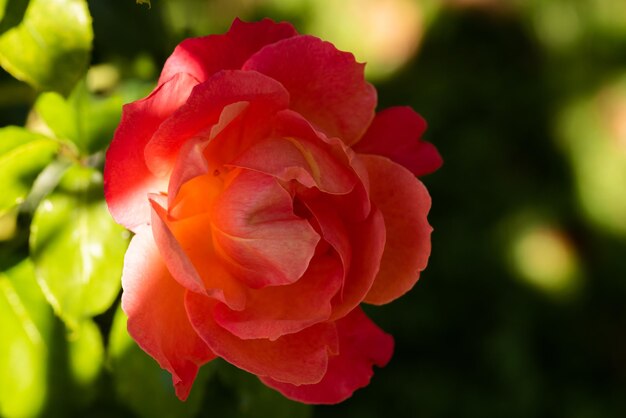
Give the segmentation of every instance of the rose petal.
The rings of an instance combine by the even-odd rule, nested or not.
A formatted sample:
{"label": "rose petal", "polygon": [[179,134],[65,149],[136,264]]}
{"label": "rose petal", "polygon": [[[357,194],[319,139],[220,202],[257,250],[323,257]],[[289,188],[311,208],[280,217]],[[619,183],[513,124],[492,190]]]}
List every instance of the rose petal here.
{"label": "rose petal", "polygon": [[184,287],[192,291],[206,294],[206,290],[203,282],[194,267],[167,226],[167,211],[157,203],[158,196],[152,196],[150,200],[153,209],[151,219],[152,230],[154,239],[162,255],[163,261],[168,270],[177,281]]}
{"label": "rose petal", "polygon": [[[193,217],[200,215],[208,215],[218,197],[224,189],[224,179],[211,173],[195,176],[185,182],[177,188],[177,193],[173,196],[167,196],[167,199],[159,200],[169,204],[168,209],[168,213],[173,219],[180,220]],[[163,204],[161,206],[165,207],[167,205]]]}
{"label": "rose petal", "polygon": [[242,340],[218,325],[213,318],[213,312],[217,302],[199,294],[188,292],[186,296],[186,308],[192,324],[198,333],[217,355],[236,366],[256,375],[269,376],[276,380],[296,384],[315,383],[320,381],[326,372],[329,353],[336,353],[337,347],[337,335],[334,323],[320,323],[307,328],[300,332],[283,336],[274,341],[266,339],[258,339]]}
{"label": "rose petal", "polygon": [[181,187],[187,182],[195,178],[208,173],[209,167],[203,152],[207,145],[207,141],[200,138],[193,138],[185,143],[181,148],[172,172],[168,186],[168,199],[167,206],[171,206],[176,198]]}
{"label": "rose petal", "polygon": [[224,169],[224,164],[229,163],[237,156],[261,139],[266,138],[271,131],[273,116],[267,107],[250,106],[250,102],[240,102],[226,106],[223,110],[218,123],[211,128],[210,138],[204,151],[204,155],[210,166],[219,171]]}
{"label": "rose petal", "polygon": [[383,367],[388,363],[393,353],[393,338],[381,330],[365,315],[361,309],[357,308],[345,317],[336,322],[339,339],[339,355],[330,357],[327,371],[322,380],[317,384],[296,386],[288,383],[282,383],[268,377],[260,377],[261,381],[267,385],[279,391],[287,397],[300,402],[314,404],[333,404],[341,402],[350,397],[356,389],[367,386],[373,374],[372,365]]}
{"label": "rose petal", "polygon": [[282,85],[276,81],[259,73],[250,71],[237,71],[231,70],[218,72],[206,81],[194,88],[186,103],[182,106],[166,121],[159,128],[144,150],[147,165],[154,174],[163,175],[170,173],[181,148],[186,142],[196,137],[210,139],[212,129],[219,121],[222,114],[229,105],[245,102],[249,102],[248,106],[234,108],[236,112],[251,112],[255,115],[253,121],[262,120],[288,105],[289,97],[287,92]]}
{"label": "rose petal", "polygon": [[233,311],[223,304],[217,304],[215,311],[215,319],[218,324],[240,338],[245,339],[255,339],[264,338],[275,340],[283,335],[295,333],[305,328],[328,319],[331,313],[331,299],[337,292],[342,284],[343,274],[342,266],[335,254],[320,256],[313,259],[309,268],[302,278],[292,285],[280,286],[271,286],[256,290],[250,290],[248,294],[246,308],[240,311]]}
{"label": "rose petal", "polygon": [[338,140],[331,140],[321,137],[301,115],[289,110],[278,112],[274,121],[274,132],[272,136],[255,144],[231,163],[234,166],[246,168],[272,175],[285,182],[294,179],[306,187],[315,187],[327,193],[334,194],[347,194],[353,189],[358,180],[348,162],[348,158]]}
{"label": "rose petal", "polygon": [[336,295],[333,301],[333,313],[330,320],[339,319],[347,314],[360,304],[370,289],[377,275],[385,246],[385,230],[383,217],[380,211],[373,206],[369,217],[363,222],[352,224],[347,224],[348,232],[351,239],[352,253],[350,269],[344,283],[342,291]]}
{"label": "rose petal", "polygon": [[307,221],[296,216],[293,212],[292,196],[271,176],[243,169],[230,183],[216,201],[212,215],[213,225],[214,243],[220,254],[232,268],[236,276],[252,288],[260,288],[265,286],[290,284],[299,279],[307,269],[320,237]]}
{"label": "rose petal", "polygon": [[410,290],[417,281],[422,270],[426,267],[431,248],[430,237],[432,229],[428,223],[427,216],[431,204],[431,200],[425,187],[410,171],[386,158],[372,155],[360,155],[368,170],[370,178],[370,197],[383,214],[387,238],[379,272],[374,283],[365,300],[366,302],[379,305],[390,302]]}
{"label": "rose petal", "polygon": [[325,241],[332,246],[341,261],[342,269],[342,283],[350,270],[352,255],[352,245],[348,231],[343,221],[338,214],[336,209],[329,205],[328,201],[322,193],[317,195],[301,196],[302,203],[304,204],[319,227],[320,234]]}
{"label": "rose petal", "polygon": [[290,93],[290,108],[300,113],[328,136],[341,138],[347,145],[357,142],[373,119],[377,99],[374,87],[365,81],[363,71],[364,64],[358,64],[352,54],[337,50],[332,44],[311,36],[297,36],[268,45],[252,56],[243,66],[243,70],[256,70],[281,82]]}
{"label": "rose petal", "polygon": [[138,230],[132,241],[126,254],[122,280],[123,289],[122,308],[128,316],[128,331],[141,348],[157,360],[160,366],[171,373],[177,396],[182,400],[186,399],[200,366],[216,357],[190,325],[184,306],[184,289],[172,278],[162,261],[151,235],[149,227],[144,226]]}
{"label": "rose petal", "polygon": [[150,206],[146,196],[150,193],[156,193],[167,190],[167,179],[160,179],[148,170],[143,153],[144,148],[160,125],[178,108],[186,101],[193,87],[197,84],[196,80],[185,74],[179,74],[160,86],[147,98],[124,106],[121,120],[107,153],[104,172],[104,191],[110,212],[117,222],[134,231],[140,225],[150,221]]}
{"label": "rose petal", "polygon": [[[177,220],[170,217],[162,206],[165,202],[166,197],[151,196],[151,203],[153,208],[152,229],[157,246],[162,256],[163,261],[172,275],[180,285],[191,291],[208,295],[228,305],[231,309],[240,310],[245,306],[246,300],[245,291],[243,287],[222,265],[215,253],[212,243],[210,217],[206,214]],[[209,176],[203,176],[192,180],[193,186],[197,187],[206,183],[198,181]]]}
{"label": "rose petal", "polygon": [[348,163],[356,174],[358,179],[351,193],[344,195],[331,196],[333,205],[343,218],[351,220],[353,222],[359,222],[364,220],[369,216],[372,209],[369,194],[369,176],[366,168],[352,149],[348,148],[345,151],[348,158]]}
{"label": "rose petal", "polygon": [[379,112],[376,116],[368,130],[360,141],[352,147],[359,153],[372,154],[385,156],[412,171],[414,175],[421,176],[434,172],[442,165],[443,161],[435,146],[420,139],[426,128],[426,121],[410,107],[394,107]]}
{"label": "rose petal", "polygon": [[240,69],[244,62],[253,54],[264,46],[298,34],[291,24],[286,22],[276,23],[269,19],[264,19],[258,22],[250,23],[243,22],[237,18],[227,33],[222,35],[213,35],[187,39],[177,46],[173,53],[166,61],[159,80],[159,84],[163,83],[173,76],[178,73],[187,73],[194,77],[201,83],[217,72],[224,69]]}

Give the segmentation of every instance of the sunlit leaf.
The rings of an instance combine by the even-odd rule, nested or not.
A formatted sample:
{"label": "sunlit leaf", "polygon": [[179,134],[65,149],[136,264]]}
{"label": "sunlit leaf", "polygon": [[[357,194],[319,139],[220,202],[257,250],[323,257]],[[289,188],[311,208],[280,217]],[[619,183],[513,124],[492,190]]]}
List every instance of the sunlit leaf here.
{"label": "sunlit leaf", "polygon": [[71,329],[76,329],[81,319],[102,313],[111,305],[119,291],[123,257],[128,242],[128,233],[112,220],[102,196],[102,174],[96,170],[73,165],[64,175],[57,189],[40,204],[34,216],[31,228],[30,245],[38,280],[47,298],[57,313],[68,325]]}
{"label": "sunlit leaf", "polygon": [[80,135],[77,145],[89,154],[103,149],[107,147],[113,136],[115,130],[120,120],[122,107],[124,102],[121,96],[116,95],[105,98],[100,98],[88,95],[83,95],[80,103],[76,104]]}
{"label": "sunlit leaf", "polygon": [[77,127],[75,122],[76,116],[74,110],[70,104],[59,94],[55,92],[47,92],[41,94],[35,103],[35,109],[43,121],[56,137],[66,139],[73,140],[78,137]]}
{"label": "sunlit leaf", "polygon": [[57,93],[53,92],[44,93],[37,100],[35,107],[38,113],[57,138],[62,139],[68,139],[75,143],[84,154],[88,155],[105,148],[110,141],[120,118],[123,101],[122,97],[118,95],[103,98],[90,94],[86,87],[84,82],[79,82],[67,100]]}
{"label": "sunlit leaf", "polygon": [[15,207],[4,212],[0,213],[0,241],[6,241],[12,239],[16,235],[17,231],[17,217],[19,213],[19,207],[15,205]]}
{"label": "sunlit leaf", "polygon": [[15,77],[28,83],[37,89],[58,91],[67,94],[76,82],[84,73],[88,64],[93,36],[89,11],[85,0],[31,0],[21,23],[0,35],[0,65]]}
{"label": "sunlit leaf", "polygon": [[98,376],[102,368],[104,353],[102,337],[98,328],[92,320],[87,319],[80,323],[78,329],[68,335],[69,349],[69,362],[71,374],[75,382],[81,386],[85,386],[93,383]]}
{"label": "sunlit leaf", "polygon": [[0,218],[17,205],[21,203],[28,193],[34,181],[43,168],[51,162],[59,149],[59,143],[42,135],[36,134],[19,127],[0,128],[0,183],[2,187],[2,193],[0,193]]}
{"label": "sunlit leaf", "polygon": [[109,343],[109,355],[113,373],[115,386],[118,395],[139,416],[146,418],[160,417],[165,418],[182,418],[195,416],[200,406],[203,395],[203,384],[209,376],[211,370],[210,365],[204,366],[200,371],[189,397],[186,402],[180,402],[174,392],[171,375],[166,371],[160,368],[157,362],[140,349],[126,331],[127,317],[118,307],[111,331]]}
{"label": "sunlit leaf", "polygon": [[0,272],[0,416],[8,418],[21,418],[37,416],[45,401],[47,392],[46,382],[48,351],[48,342],[53,320],[52,311],[43,296],[36,282],[32,265],[28,259],[5,272]]}

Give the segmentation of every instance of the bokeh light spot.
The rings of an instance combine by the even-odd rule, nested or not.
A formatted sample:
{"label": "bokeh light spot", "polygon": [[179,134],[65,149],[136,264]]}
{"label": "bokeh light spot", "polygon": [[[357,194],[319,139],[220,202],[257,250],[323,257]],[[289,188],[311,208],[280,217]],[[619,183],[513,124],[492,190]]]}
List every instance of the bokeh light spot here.
{"label": "bokeh light spot", "polygon": [[517,271],[526,282],[541,290],[552,293],[559,293],[569,290],[574,284],[579,269],[576,255],[572,245],[565,235],[558,230],[548,226],[536,226],[522,232],[515,240],[513,247],[513,258]]}

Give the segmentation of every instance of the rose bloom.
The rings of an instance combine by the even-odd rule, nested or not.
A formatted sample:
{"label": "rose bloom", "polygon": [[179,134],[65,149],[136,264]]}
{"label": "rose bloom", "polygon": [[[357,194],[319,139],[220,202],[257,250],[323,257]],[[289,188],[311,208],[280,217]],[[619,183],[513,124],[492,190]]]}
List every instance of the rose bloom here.
{"label": "rose bloom", "polygon": [[128,331],[141,347],[172,375],[177,397],[186,399],[200,366],[217,357],[258,376],[262,382],[294,400],[309,403],[338,403],[369,382],[373,365],[384,366],[393,354],[393,339],[374,324],[359,308],[362,302],[381,306],[408,292],[426,266],[431,246],[427,215],[431,202],[425,187],[416,177],[436,170],[442,161],[434,146],[420,140],[426,122],[408,107],[394,107],[375,114],[376,90],[364,80],[363,67],[352,56],[315,37],[298,34],[290,24],[265,20],[251,24],[236,20],[227,34],[188,39],[180,44],[166,62],[155,90],[146,98],[125,106],[121,121],[105,158],[105,197],[114,220],[136,233],[124,257],[122,308],[128,316]]}

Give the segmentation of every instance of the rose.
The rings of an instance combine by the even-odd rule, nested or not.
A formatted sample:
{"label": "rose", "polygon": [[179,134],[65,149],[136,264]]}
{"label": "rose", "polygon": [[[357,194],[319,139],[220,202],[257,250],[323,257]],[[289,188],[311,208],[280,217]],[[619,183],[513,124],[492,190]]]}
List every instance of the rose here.
{"label": "rose", "polygon": [[363,65],[356,63],[352,55],[314,37],[298,35],[290,24],[265,20],[250,24],[236,20],[227,34],[183,41],[165,64],[157,86],[148,98],[124,106],[122,119],[108,151],[105,166],[105,196],[114,219],[135,233],[124,260],[122,308],[128,316],[128,331],[138,344],[172,374],[177,396],[186,399],[199,367],[217,356],[260,377],[261,381],[292,399],[310,403],[337,403],[369,383],[373,365],[384,366],[392,356],[393,340],[366,317],[359,303],[384,304],[402,295],[414,285],[430,254],[430,229],[426,217],[431,203],[427,191],[415,176],[434,171],[442,162],[433,145],[419,140],[426,126],[420,116],[407,107],[390,108],[375,115],[376,91],[363,77]]}

